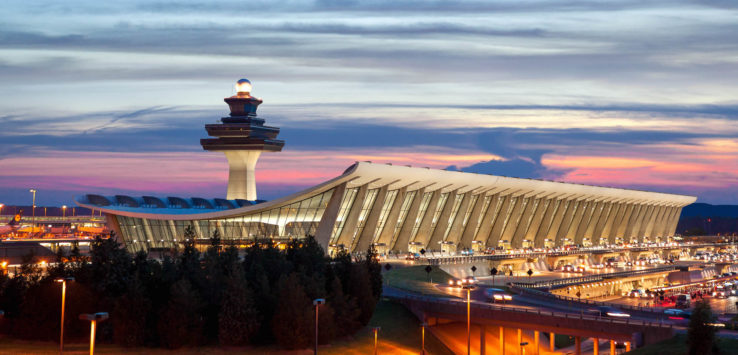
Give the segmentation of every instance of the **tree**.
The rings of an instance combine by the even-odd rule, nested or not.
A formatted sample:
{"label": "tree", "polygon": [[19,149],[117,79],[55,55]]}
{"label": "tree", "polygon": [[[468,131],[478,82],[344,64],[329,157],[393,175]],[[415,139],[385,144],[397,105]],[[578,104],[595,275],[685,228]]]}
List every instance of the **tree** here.
{"label": "tree", "polygon": [[221,237],[220,232],[218,228],[216,228],[213,233],[211,239],[210,237],[210,242],[212,247],[216,248],[217,251],[220,251],[221,247]]}
{"label": "tree", "polygon": [[371,291],[374,298],[378,300],[382,293],[382,281],[381,266],[378,260],[378,255],[373,245],[371,245],[367,250],[364,262],[366,266],[369,275],[369,279],[371,284]]}
{"label": "tree", "polygon": [[220,311],[218,317],[218,338],[221,345],[243,345],[248,344],[251,338],[259,330],[259,314],[254,304],[253,296],[249,289],[239,264],[231,264],[231,272],[225,283],[225,291],[223,295]]}
{"label": "tree", "polygon": [[343,292],[343,287],[339,278],[338,277],[334,277],[332,282],[331,291],[326,303],[331,305],[335,315],[334,320],[337,336],[345,336],[353,333],[360,328],[361,324],[358,320],[358,318],[361,313],[356,304],[355,299],[348,296]]}
{"label": "tree", "polygon": [[200,334],[202,333],[201,304],[200,298],[186,278],[183,278],[172,285],[170,293],[170,301],[162,312],[159,318],[158,329],[160,337],[161,345],[171,349],[179,348],[185,345],[196,345],[200,343]]}
{"label": "tree", "polygon": [[128,284],[126,293],[118,299],[115,303],[111,319],[113,326],[114,341],[122,346],[131,347],[141,346],[145,344],[147,329],[147,316],[151,308],[151,304],[139,279],[136,277]]}
{"label": "tree", "polygon": [[713,346],[716,329],[709,324],[715,323],[715,317],[708,302],[703,300],[696,303],[691,315],[688,330],[689,355],[703,355],[713,353]]}
{"label": "tree", "polygon": [[278,306],[272,320],[272,326],[273,334],[279,345],[287,349],[300,349],[308,347],[312,342],[311,322],[314,320],[313,307],[302,286],[296,273],[292,273],[287,276],[283,276],[280,280],[278,286],[278,295],[279,299]]}
{"label": "tree", "polygon": [[378,299],[373,296],[371,287],[369,274],[366,267],[364,265],[354,264],[352,268],[353,269],[352,276],[349,281],[349,295],[355,299],[360,312],[358,319],[361,325],[367,325],[372,316]]}

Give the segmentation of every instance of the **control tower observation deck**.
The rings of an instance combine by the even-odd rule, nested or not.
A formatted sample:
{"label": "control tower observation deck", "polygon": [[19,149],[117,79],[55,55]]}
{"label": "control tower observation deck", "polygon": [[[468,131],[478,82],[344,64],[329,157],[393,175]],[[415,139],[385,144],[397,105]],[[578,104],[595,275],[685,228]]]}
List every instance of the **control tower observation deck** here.
{"label": "control tower observation deck", "polygon": [[257,200],[255,181],[255,166],[260,155],[264,151],[276,152],[281,151],[284,145],[284,141],[276,139],[279,133],[279,128],[264,125],[264,119],[257,118],[256,109],[263,101],[250,95],[252,85],[248,79],[240,79],[236,85],[236,95],[223,99],[230,107],[230,116],[221,118],[221,123],[204,125],[208,135],[216,138],[201,139],[200,143],[204,150],[222,152],[226,155],[229,165],[229,178],[227,194],[227,199],[231,200],[240,199],[252,201]]}

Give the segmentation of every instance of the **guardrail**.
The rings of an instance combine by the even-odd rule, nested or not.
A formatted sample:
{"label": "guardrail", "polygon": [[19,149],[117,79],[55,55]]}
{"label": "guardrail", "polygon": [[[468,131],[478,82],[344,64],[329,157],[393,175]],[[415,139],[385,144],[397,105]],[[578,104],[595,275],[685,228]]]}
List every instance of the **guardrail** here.
{"label": "guardrail", "polygon": [[602,281],[606,279],[628,277],[656,273],[678,270],[678,266],[663,266],[649,269],[625,271],[602,274],[596,274],[578,277],[547,280],[532,282],[516,282],[514,285],[527,288],[544,288],[549,289],[560,288],[585,283]]}
{"label": "guardrail", "polygon": [[656,248],[666,249],[683,248],[693,248],[731,245],[731,243],[703,243],[677,246],[651,247],[632,247],[600,249],[581,249],[565,251],[549,252],[535,252],[525,253],[503,254],[493,254],[471,255],[463,256],[459,255],[453,256],[440,256],[426,255],[423,257],[429,264],[434,265],[464,263],[478,261],[499,260],[528,257],[547,256],[560,256],[578,254],[599,254],[619,252],[630,251],[638,252],[643,251],[647,251]]}
{"label": "guardrail", "polygon": [[663,309],[658,309],[647,307],[632,306],[616,303],[590,300],[573,297],[558,295],[543,291],[529,288],[521,287],[514,285],[510,288],[515,292],[521,294],[527,294],[534,297],[546,299],[548,301],[559,301],[571,306],[579,307],[586,306],[608,306],[620,309],[645,313],[649,315],[657,314],[662,316],[663,312]]}
{"label": "guardrail", "polygon": [[[575,319],[602,322],[611,324],[634,325],[645,327],[674,328],[671,323],[665,323],[640,320],[634,320],[627,318],[623,320],[610,317],[606,317],[587,315],[582,313],[576,314],[564,312],[544,311],[512,306],[503,306],[477,302],[471,302],[470,309],[485,310],[489,310],[504,311],[525,314],[533,314],[541,316],[548,316],[565,320],[573,320]],[[461,306],[461,310],[460,314],[466,314],[466,301],[447,298],[433,298],[419,295],[404,294],[400,295],[389,295],[385,297],[399,301],[415,301],[427,303],[429,306],[444,305]]]}

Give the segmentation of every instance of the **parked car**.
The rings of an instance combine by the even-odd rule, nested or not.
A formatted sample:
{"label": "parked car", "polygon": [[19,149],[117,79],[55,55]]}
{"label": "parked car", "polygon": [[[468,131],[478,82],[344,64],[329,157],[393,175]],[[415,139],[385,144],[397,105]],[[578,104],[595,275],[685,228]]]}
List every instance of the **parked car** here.
{"label": "parked car", "polygon": [[678,308],[688,308],[691,304],[691,296],[688,294],[679,294],[681,295],[677,295],[675,306]]}
{"label": "parked car", "polygon": [[628,297],[635,298],[639,298],[646,297],[646,293],[641,289],[634,289],[628,293]]}

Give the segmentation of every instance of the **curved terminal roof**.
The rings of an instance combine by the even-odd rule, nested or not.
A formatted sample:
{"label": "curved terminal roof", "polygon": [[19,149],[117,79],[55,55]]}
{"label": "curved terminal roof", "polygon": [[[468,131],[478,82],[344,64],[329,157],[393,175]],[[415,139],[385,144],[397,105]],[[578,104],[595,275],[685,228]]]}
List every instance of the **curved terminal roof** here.
{"label": "curved terminal roof", "polygon": [[126,213],[156,215],[186,215],[207,213],[233,209],[237,206],[241,207],[254,205],[264,201],[228,200],[219,198],[213,199],[207,199],[196,197],[187,198],[177,197],[169,197],[163,198],[152,196],[133,197],[124,195],[106,196],[91,194],[76,197],[76,203],[81,206],[86,206],[90,208],[103,211],[107,213],[116,214],[129,215]]}
{"label": "curved terminal roof", "polygon": [[87,195],[78,197],[76,203],[81,206],[103,211],[107,213],[132,217],[156,219],[189,220],[235,217],[273,208],[301,200],[345,183],[350,188],[368,184],[370,188],[378,188],[387,185],[390,190],[404,187],[409,191],[425,188],[426,192],[439,190],[443,192],[456,191],[460,193],[473,192],[487,195],[496,193],[557,198],[584,198],[602,201],[610,201],[651,204],[681,207],[696,201],[696,197],[690,196],[597,186],[471,173],[366,162],[357,162],[349,167],[342,175],[318,185],[288,196],[273,201],[257,203],[241,200],[233,200],[228,203],[234,208],[229,208],[220,200],[208,200],[209,207],[197,198],[186,200],[190,207],[176,207],[172,197],[168,198],[168,208],[156,208],[152,203],[143,208],[143,197],[135,199],[142,207],[135,207],[117,203],[115,198],[108,198],[98,195]]}

